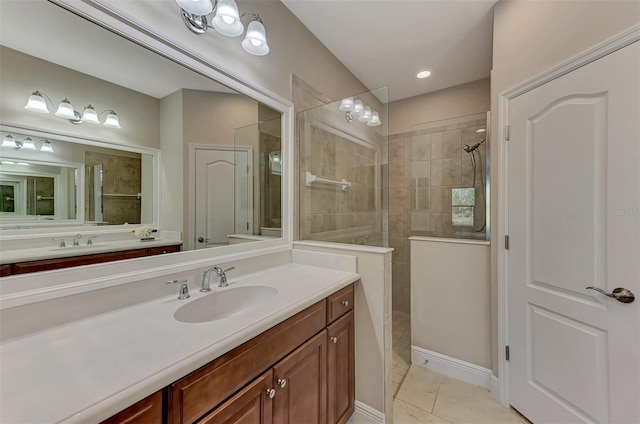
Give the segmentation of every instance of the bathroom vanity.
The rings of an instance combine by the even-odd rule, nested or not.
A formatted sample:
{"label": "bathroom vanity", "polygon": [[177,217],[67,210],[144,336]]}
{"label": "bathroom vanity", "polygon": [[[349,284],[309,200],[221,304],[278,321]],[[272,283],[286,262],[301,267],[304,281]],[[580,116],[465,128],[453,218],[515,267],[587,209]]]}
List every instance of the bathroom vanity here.
{"label": "bathroom vanity", "polygon": [[110,424],[123,423],[162,423],[164,394],[167,400],[167,423],[226,423],[245,422],[260,423],[282,422],[299,423],[345,423],[354,412],[355,380],[353,285],[349,285],[181,379],[105,421]]}
{"label": "bathroom vanity", "polygon": [[[191,298],[179,301],[177,287],[157,278],[23,305],[2,310],[2,412],[2,422],[79,422],[142,423],[245,422],[292,422],[345,423],[355,410],[355,367],[354,292],[359,276],[355,271],[355,258],[329,255],[351,263],[350,270],[296,263],[281,253],[277,257],[253,259],[261,264],[271,262],[272,266],[229,278],[229,288],[212,283],[211,293],[198,292],[202,269],[184,273],[188,282]],[[233,263],[237,272],[252,267],[241,261]]]}

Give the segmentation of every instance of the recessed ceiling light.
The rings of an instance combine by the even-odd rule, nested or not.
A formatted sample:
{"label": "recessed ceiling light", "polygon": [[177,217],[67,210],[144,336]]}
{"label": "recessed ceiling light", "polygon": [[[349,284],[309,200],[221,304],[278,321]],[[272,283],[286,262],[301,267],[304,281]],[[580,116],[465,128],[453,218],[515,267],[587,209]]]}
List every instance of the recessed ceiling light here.
{"label": "recessed ceiling light", "polygon": [[432,71],[427,69],[426,69],[418,72],[416,75],[417,78],[422,79],[429,77],[432,73]]}
{"label": "recessed ceiling light", "polygon": [[476,133],[482,133],[486,132],[486,129],[485,128],[481,128],[477,130],[476,129]]}

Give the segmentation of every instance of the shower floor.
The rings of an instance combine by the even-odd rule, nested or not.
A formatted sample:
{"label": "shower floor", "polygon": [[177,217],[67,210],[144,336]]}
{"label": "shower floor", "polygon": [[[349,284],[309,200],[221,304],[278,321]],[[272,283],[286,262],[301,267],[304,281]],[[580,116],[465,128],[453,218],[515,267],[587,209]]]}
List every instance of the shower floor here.
{"label": "shower floor", "polygon": [[393,363],[393,397],[395,398],[398,391],[410,368],[411,362],[410,317],[407,313],[399,311],[393,311],[392,314],[393,337],[392,341]]}

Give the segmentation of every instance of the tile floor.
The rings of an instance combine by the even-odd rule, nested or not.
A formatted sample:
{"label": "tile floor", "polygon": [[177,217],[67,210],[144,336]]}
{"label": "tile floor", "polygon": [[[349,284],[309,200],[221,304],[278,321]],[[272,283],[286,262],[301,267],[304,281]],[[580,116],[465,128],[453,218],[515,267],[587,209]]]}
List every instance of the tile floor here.
{"label": "tile floor", "polygon": [[447,424],[525,424],[530,423],[508,408],[504,407],[492,397],[488,390],[438,373],[422,367],[411,364],[410,319],[408,314],[393,310],[392,322],[393,328],[393,349],[394,424],[442,423]]}
{"label": "tile floor", "polygon": [[393,311],[392,317],[393,335],[392,345],[393,359],[393,396],[395,397],[403,381],[409,370],[411,362],[410,324],[410,318],[408,314],[398,311]]}

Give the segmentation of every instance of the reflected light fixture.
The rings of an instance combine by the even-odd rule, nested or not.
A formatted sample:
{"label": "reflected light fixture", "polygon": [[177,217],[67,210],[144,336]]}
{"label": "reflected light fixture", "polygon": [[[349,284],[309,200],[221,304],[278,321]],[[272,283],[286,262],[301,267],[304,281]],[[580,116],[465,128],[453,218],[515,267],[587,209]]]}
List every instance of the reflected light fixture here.
{"label": "reflected light fixture", "polygon": [[[110,128],[121,128],[118,117],[113,109],[108,109],[98,113],[91,104],[86,105],[82,114],[75,110],[68,98],[64,98],[59,104],[54,116],[69,120],[73,124],[87,123],[99,125],[101,123],[99,117],[107,112],[106,120],[103,125]],[[54,108],[54,102],[43,92],[36,90],[30,96],[25,107],[27,110],[40,113],[50,113],[47,102]]]}
{"label": "reflected light fixture", "polygon": [[362,101],[358,99],[354,99],[352,96],[341,100],[339,108],[340,111],[346,112],[346,118],[347,122],[352,123],[355,117],[359,121],[367,124],[367,126],[376,126],[381,125],[381,123],[378,112],[372,110],[371,107],[364,105]]}
{"label": "reflected light fixture", "polygon": [[[44,140],[40,142],[35,142],[29,137],[27,137],[23,140],[15,140],[11,134],[6,134],[0,146],[10,148],[14,150],[30,150],[34,151],[39,150],[43,152],[53,152],[53,146],[49,140]],[[37,144],[40,144],[40,149],[37,148]]]}
{"label": "reflected light fixture", "polygon": [[[181,16],[186,26],[194,33],[202,34],[212,27],[219,33],[228,37],[237,37],[243,34],[245,29],[241,19],[247,15],[251,17],[242,46],[245,51],[255,56],[263,56],[269,53],[269,48],[266,38],[266,31],[262,20],[259,15],[247,11],[241,15],[235,0],[217,0],[213,3],[209,0],[175,0],[181,9]],[[206,15],[214,13],[210,26]]]}
{"label": "reflected light fixture", "polygon": [[477,130],[476,129],[476,133],[482,133],[486,132],[486,128],[481,128]]}

